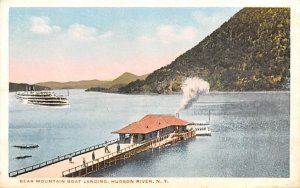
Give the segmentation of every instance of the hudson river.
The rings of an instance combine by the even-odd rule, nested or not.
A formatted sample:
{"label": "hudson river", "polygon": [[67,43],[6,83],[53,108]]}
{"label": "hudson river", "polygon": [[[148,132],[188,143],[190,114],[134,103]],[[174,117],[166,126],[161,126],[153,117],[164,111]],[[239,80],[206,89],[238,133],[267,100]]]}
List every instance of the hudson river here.
{"label": "hudson river", "polygon": [[[290,133],[289,110],[290,104],[289,92],[253,92],[251,93],[211,93],[200,97],[190,108],[180,113],[180,118],[190,121],[207,121],[209,109],[211,113],[211,122],[212,136],[206,137],[198,137],[192,140],[180,142],[162,149],[141,153],[127,160],[116,167],[111,168],[99,173],[94,173],[89,176],[104,177],[289,177],[289,137]],[[15,170],[45,161],[87,147],[118,137],[118,135],[110,133],[140,119],[147,114],[174,114],[180,103],[181,95],[129,95],[111,94],[96,92],[84,92],[84,90],[70,90],[70,108],[54,108],[42,106],[26,105],[18,103],[15,98],[15,93],[10,93],[9,110],[9,171]],[[18,144],[38,144],[39,148],[31,149],[20,149],[11,146]],[[16,156],[31,155],[31,158],[16,160]],[[60,90],[60,95],[68,92]]]}

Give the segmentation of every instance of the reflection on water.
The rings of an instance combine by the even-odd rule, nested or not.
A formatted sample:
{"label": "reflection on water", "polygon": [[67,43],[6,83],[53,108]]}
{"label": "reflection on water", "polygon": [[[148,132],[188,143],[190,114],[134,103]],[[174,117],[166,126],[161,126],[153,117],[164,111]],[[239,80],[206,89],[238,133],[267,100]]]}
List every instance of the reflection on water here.
{"label": "reflection on water", "polygon": [[[271,92],[267,93],[213,93],[203,96],[189,109],[180,113],[181,118],[191,121],[207,121],[209,109],[211,113],[211,127],[213,132],[211,137],[198,137],[193,140],[181,142],[162,149],[142,153],[124,162],[117,168],[113,167],[102,172],[92,174],[91,176],[132,177],[289,177],[289,93],[283,92]],[[15,101],[13,92],[10,94],[9,135],[9,167],[10,171],[31,165],[93,145],[97,144],[109,139],[116,138],[111,132],[140,119],[147,114],[174,114],[180,103],[181,95],[126,95],[86,92],[82,90],[70,90],[70,108],[62,109],[20,104]],[[12,146],[18,144],[37,144],[41,147],[31,150],[21,150]],[[32,158],[21,160],[12,159],[20,155],[32,155]]]}

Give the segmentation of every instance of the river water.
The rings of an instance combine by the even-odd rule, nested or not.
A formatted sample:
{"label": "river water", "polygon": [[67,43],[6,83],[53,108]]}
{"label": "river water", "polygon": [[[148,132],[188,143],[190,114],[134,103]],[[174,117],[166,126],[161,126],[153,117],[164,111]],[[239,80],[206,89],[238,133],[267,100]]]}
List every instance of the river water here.
{"label": "river water", "polygon": [[[252,92],[248,93],[212,93],[202,96],[193,104],[191,108],[180,113],[180,118],[190,121],[208,121],[208,111],[211,111],[211,121],[212,137],[198,137],[192,140],[180,142],[162,149],[141,153],[115,167],[107,169],[100,173],[94,173],[89,176],[102,177],[289,177],[289,138],[290,132],[289,111],[290,103],[289,92]],[[55,108],[40,106],[19,104],[15,99],[14,93],[10,93],[9,110],[9,171],[15,170],[35,164],[87,147],[119,137],[111,132],[140,119],[147,114],[174,114],[180,103],[181,95],[125,95],[94,92],[84,92],[84,90],[70,90],[70,108]],[[18,144],[38,144],[39,148],[31,149],[20,149],[11,146]],[[23,155],[31,155],[31,158],[17,160],[15,157]],[[67,91],[56,91],[61,94]]]}

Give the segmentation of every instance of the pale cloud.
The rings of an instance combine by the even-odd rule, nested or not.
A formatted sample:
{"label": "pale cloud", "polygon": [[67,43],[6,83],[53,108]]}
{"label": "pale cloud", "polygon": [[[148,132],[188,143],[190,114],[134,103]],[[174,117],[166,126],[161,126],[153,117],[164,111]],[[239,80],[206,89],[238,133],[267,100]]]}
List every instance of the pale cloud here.
{"label": "pale cloud", "polygon": [[217,14],[208,15],[203,13],[204,12],[198,11],[196,11],[192,13],[193,18],[199,22],[205,24],[207,24],[218,21],[220,18],[220,14],[215,13]]}
{"label": "pale cloud", "polygon": [[97,29],[93,27],[89,27],[81,24],[74,24],[70,26],[68,32],[69,36],[73,38],[73,39],[82,40],[88,40],[86,41],[96,40],[98,33]]}
{"label": "pale cloud", "polygon": [[56,32],[60,32],[61,30],[62,29],[58,26],[54,25],[55,26],[52,26],[53,31]]}
{"label": "pale cloud", "polygon": [[148,43],[157,42],[168,45],[169,44],[175,43],[183,41],[190,41],[194,40],[197,36],[197,29],[191,26],[168,25],[161,25],[156,28],[156,29],[154,33],[154,36],[150,36],[144,35],[138,38],[139,41],[146,44]]}
{"label": "pale cloud", "polygon": [[[200,11],[196,11],[192,13],[192,17],[198,22],[200,27],[201,27],[202,35],[207,35],[209,34],[219,27],[226,21],[231,17],[228,16],[232,14],[231,13],[225,12],[214,12],[216,13],[209,15],[210,14],[206,14]],[[236,12],[238,10],[237,8]]]}
{"label": "pale cloud", "polygon": [[139,36],[138,40],[143,43],[148,44],[146,43],[150,43],[156,40],[154,39],[156,38],[148,36],[144,35],[140,37]]}
{"label": "pale cloud", "polygon": [[87,41],[94,41],[98,39],[102,39],[109,38],[113,35],[113,32],[112,31],[108,31],[102,34],[99,34],[98,29],[94,27],[87,26],[82,24],[74,24],[69,27],[68,33],[70,37],[76,40]]}
{"label": "pale cloud", "polygon": [[113,36],[113,32],[112,31],[108,31],[103,34],[99,35],[98,34],[98,38],[100,39],[111,38],[109,37]]}
{"label": "pale cloud", "polygon": [[164,44],[168,44],[181,41],[192,40],[197,36],[197,31],[194,27],[190,26],[186,26],[184,27],[176,25],[177,26],[169,25],[161,25],[156,29],[156,33],[160,41]]}
{"label": "pale cloud", "polygon": [[50,25],[50,20],[49,18],[45,16],[37,17],[33,16],[32,18],[31,16],[31,25],[30,30],[34,33],[38,34],[42,34],[46,35],[61,31],[61,28],[59,26],[55,25]]}

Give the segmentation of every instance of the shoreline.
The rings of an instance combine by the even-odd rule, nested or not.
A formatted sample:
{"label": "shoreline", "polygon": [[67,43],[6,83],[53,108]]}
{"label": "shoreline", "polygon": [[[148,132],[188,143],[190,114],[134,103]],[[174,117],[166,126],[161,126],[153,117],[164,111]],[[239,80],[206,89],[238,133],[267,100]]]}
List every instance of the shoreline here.
{"label": "shoreline", "polygon": [[[269,90],[271,91],[265,90],[267,91],[210,91],[209,94],[223,94],[230,93],[232,94],[237,93],[235,94],[242,93],[290,93],[290,90]],[[125,95],[182,95],[182,92],[165,93],[132,93],[125,93],[113,92],[95,91],[85,91],[85,92],[102,93],[116,94]],[[80,90],[82,89],[77,89]]]}
{"label": "shoreline", "polygon": [[[106,93],[113,94],[130,95],[180,95],[183,93],[181,92],[163,93],[122,93],[118,92],[100,91],[85,91],[88,89],[82,88],[68,88],[70,89],[62,88],[57,88],[53,89],[49,89],[52,90],[83,90],[84,92],[97,93]],[[208,92],[211,94],[215,94],[232,93],[290,93],[290,90],[264,90],[260,91],[212,91]],[[16,91],[9,91],[9,93],[18,92]]]}

